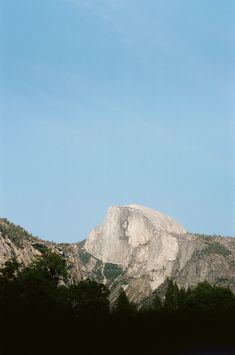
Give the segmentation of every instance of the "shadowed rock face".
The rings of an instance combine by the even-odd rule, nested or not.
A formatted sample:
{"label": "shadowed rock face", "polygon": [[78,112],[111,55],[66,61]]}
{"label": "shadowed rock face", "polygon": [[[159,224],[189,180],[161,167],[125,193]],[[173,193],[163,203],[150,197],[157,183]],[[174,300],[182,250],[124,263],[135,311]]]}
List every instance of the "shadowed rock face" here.
{"label": "shadowed rock face", "polygon": [[222,286],[229,286],[235,293],[235,238],[223,237],[212,237],[189,234],[176,221],[165,215],[142,206],[134,205],[130,205],[123,207],[110,207],[103,224],[92,230],[86,241],[73,244],[59,244],[47,242],[30,235],[20,227],[0,218],[0,268],[7,259],[14,257],[25,266],[36,257],[41,255],[43,247],[45,247],[63,255],[66,259],[69,272],[68,283],[73,283],[85,278],[92,278],[109,286],[111,291],[111,299],[115,298],[120,287],[124,288],[131,301],[140,302],[150,295],[153,291],[163,284],[167,277],[171,278],[181,287],[193,286],[206,279],[211,283]]}

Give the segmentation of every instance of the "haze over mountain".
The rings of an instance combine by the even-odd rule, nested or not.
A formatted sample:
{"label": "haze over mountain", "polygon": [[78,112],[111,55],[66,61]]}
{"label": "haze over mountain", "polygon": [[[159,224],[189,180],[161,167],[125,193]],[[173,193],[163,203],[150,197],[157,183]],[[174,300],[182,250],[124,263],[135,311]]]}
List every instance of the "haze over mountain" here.
{"label": "haze over mountain", "polygon": [[173,219],[161,213],[139,205],[128,205],[123,207],[112,206],[108,210],[105,220],[99,227],[95,227],[84,242],[69,244],[58,244],[36,239],[25,231],[3,219],[0,222],[1,231],[0,246],[0,262],[2,266],[7,259],[14,257],[23,264],[27,264],[34,258],[42,253],[47,248],[51,249],[65,257],[69,268],[69,282],[73,283],[84,278],[92,278],[109,286],[111,293],[111,300],[115,298],[121,286],[133,301],[141,302],[148,297],[169,278],[173,280],[181,287],[195,286],[200,282],[206,280],[213,284],[230,287],[235,293],[235,239],[230,237],[195,235],[189,233],[178,223]]}

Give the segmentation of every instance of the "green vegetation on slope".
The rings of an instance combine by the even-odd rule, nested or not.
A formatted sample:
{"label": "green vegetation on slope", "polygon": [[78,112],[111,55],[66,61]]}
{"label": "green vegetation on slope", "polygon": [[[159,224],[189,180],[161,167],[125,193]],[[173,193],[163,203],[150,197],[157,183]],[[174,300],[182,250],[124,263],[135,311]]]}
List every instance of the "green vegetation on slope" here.
{"label": "green vegetation on slope", "polygon": [[16,246],[20,247],[22,246],[22,242],[24,239],[31,240],[38,239],[38,238],[29,233],[23,228],[10,222],[5,218],[0,218],[0,232],[3,238],[4,238],[8,237]]}
{"label": "green vegetation on slope", "polygon": [[211,254],[215,254],[224,256],[225,257],[229,255],[230,255],[231,252],[224,246],[221,244],[217,242],[213,242],[209,244],[208,245],[208,246],[202,250],[203,254],[207,254],[207,255]]}
{"label": "green vegetation on slope", "polygon": [[91,256],[89,253],[82,249],[82,250],[79,251],[79,255],[80,259],[83,264],[87,264],[90,260]]}
{"label": "green vegetation on slope", "polygon": [[116,264],[110,263],[106,263],[104,269],[104,274],[107,279],[112,282],[113,281],[119,276],[121,275],[123,271],[122,267]]}

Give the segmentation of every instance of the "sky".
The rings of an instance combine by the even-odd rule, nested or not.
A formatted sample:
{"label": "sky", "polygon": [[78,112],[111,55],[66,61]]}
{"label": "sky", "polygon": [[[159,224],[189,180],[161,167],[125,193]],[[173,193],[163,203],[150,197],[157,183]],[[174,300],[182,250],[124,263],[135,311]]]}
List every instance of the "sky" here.
{"label": "sky", "polygon": [[190,232],[235,236],[235,2],[231,0],[40,0],[0,0],[0,215],[23,227],[35,235],[57,242],[76,242],[87,237],[92,228],[101,223],[109,206],[114,205],[140,204],[162,212],[174,218]]}

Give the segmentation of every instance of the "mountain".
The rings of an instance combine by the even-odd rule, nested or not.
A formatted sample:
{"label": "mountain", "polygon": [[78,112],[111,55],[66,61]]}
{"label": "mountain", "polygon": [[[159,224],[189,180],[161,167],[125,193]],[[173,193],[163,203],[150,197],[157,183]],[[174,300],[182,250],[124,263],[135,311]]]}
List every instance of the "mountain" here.
{"label": "mountain", "polygon": [[103,223],[92,230],[86,241],[72,244],[57,244],[33,237],[22,228],[11,223],[5,219],[0,219],[0,265],[10,258],[16,257],[19,262],[27,264],[48,248],[66,257],[69,273],[68,283],[73,283],[79,280],[89,277],[108,285],[111,291],[111,300],[115,299],[120,287],[124,288],[130,299],[139,303],[150,297],[154,290],[162,286],[167,278],[171,278],[181,287],[195,286],[198,282],[206,280],[213,284],[230,287],[235,294],[235,238],[216,236],[208,236],[188,233],[184,228],[173,219],[161,213],[139,205],[130,205],[122,207],[110,207]]}
{"label": "mountain", "polygon": [[211,283],[223,286],[229,286],[235,293],[235,239],[223,237],[210,237],[190,234],[173,219],[161,213],[139,205],[130,205],[123,207],[111,207],[102,225],[92,230],[85,243],[84,248],[87,252],[105,263],[112,263],[118,265],[123,269],[123,273],[117,277],[111,286],[114,296],[119,285],[123,287],[132,300],[139,302],[149,295],[169,278],[173,279],[181,287],[193,286],[206,279]]}

